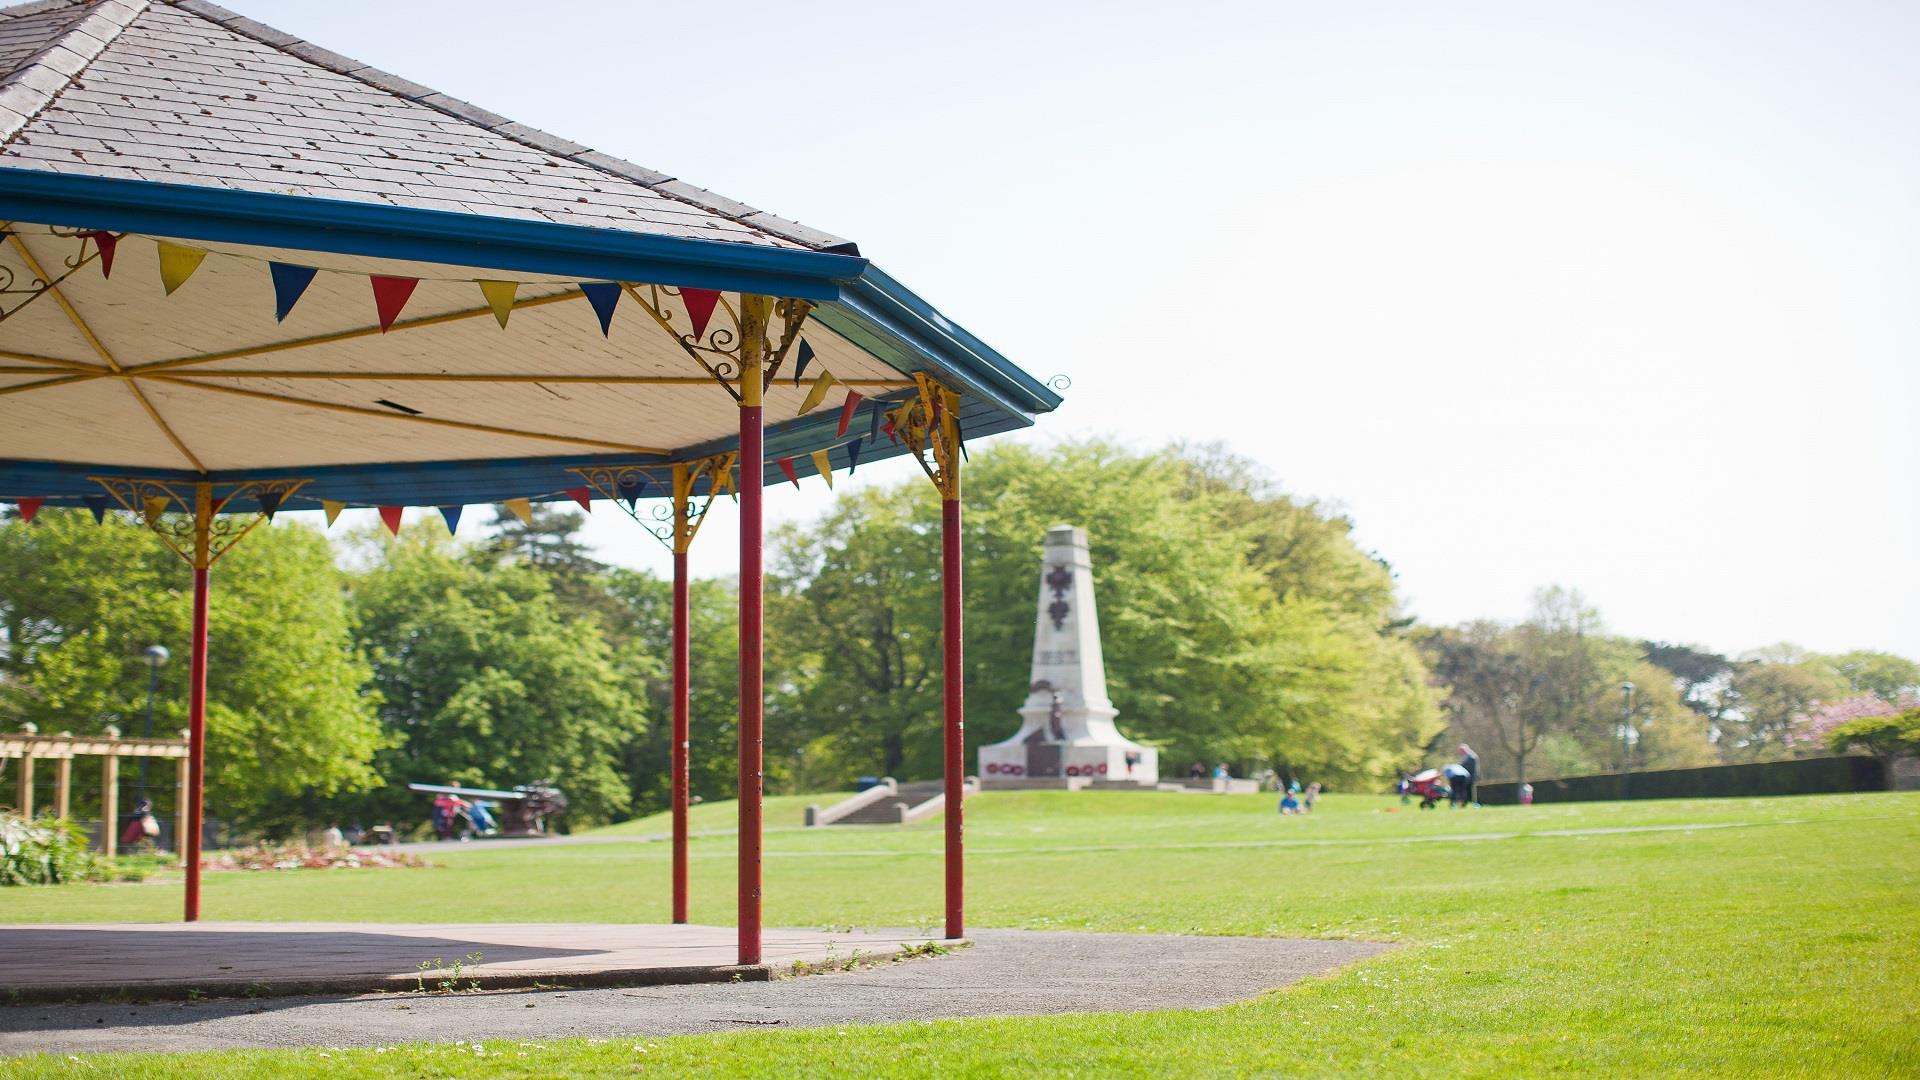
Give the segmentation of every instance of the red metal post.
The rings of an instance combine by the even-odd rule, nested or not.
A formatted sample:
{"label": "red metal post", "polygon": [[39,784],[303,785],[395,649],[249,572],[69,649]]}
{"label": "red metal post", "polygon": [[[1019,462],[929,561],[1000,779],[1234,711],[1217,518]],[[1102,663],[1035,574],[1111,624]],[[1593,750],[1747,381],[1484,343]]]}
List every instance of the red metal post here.
{"label": "red metal post", "polygon": [[187,801],[186,834],[179,842],[185,861],[185,922],[198,921],[200,912],[201,854],[203,810],[209,595],[209,570],[204,564],[194,568],[192,647],[190,661],[189,763],[187,792],[182,793]]}
{"label": "red metal post", "polygon": [[689,708],[690,679],[688,555],[684,549],[674,553],[672,636],[672,716],[671,781],[672,849],[672,921],[676,924],[688,923],[688,858]]}
{"label": "red metal post", "polygon": [[961,510],[955,472],[953,497],[943,499],[943,652],[945,809],[946,935],[950,940],[964,937],[963,789],[964,785],[964,697]]}
{"label": "red metal post", "polygon": [[[763,614],[762,571],[763,407],[755,405],[740,408],[739,507],[740,511],[739,570],[739,688],[738,963],[745,965],[761,963],[762,873],[762,680]],[[759,379],[757,371],[750,370],[746,378]]]}

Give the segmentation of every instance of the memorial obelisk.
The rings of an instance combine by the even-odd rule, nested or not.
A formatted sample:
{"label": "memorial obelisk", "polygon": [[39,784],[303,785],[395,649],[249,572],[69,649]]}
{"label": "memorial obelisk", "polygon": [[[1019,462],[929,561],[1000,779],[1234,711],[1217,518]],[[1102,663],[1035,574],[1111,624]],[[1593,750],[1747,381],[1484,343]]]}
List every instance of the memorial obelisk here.
{"label": "memorial obelisk", "polygon": [[1125,739],[1114,726],[1117,712],[1108,698],[1087,533],[1078,527],[1058,524],[1047,532],[1040,571],[1035,634],[1027,701],[1020,711],[1022,725],[1014,737],[979,748],[979,776],[983,786],[1054,786],[1076,788],[1097,782],[1153,785],[1158,781],[1157,750]]}

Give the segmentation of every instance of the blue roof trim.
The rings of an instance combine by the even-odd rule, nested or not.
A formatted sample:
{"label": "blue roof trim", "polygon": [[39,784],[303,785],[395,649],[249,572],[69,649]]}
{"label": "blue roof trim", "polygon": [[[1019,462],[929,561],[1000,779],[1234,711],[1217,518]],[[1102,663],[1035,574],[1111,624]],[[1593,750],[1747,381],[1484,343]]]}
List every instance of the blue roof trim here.
{"label": "blue roof trim", "polygon": [[872,264],[846,289],[838,307],[917,347],[932,367],[958,379],[970,390],[1021,414],[1049,413],[1063,402],[1060,395],[944,315],[897,280]]}
{"label": "blue roof trim", "polygon": [[489,268],[547,275],[677,285],[831,301],[869,266],[865,258],[807,250],[643,234],[550,222],[190,185],[67,174],[0,166],[0,219],[135,232],[183,238]]}

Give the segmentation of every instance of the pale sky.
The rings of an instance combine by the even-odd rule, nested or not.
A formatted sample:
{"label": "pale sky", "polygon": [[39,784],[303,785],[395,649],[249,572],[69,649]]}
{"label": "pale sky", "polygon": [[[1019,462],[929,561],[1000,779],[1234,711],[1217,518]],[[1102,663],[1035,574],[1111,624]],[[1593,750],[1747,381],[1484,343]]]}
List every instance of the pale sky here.
{"label": "pale sky", "polygon": [[[1220,439],[1267,466],[1290,491],[1339,502],[1356,520],[1360,542],[1394,563],[1410,612],[1434,623],[1523,615],[1533,588],[1559,583],[1583,590],[1617,631],[1740,651],[1786,639],[1823,651],[1878,647],[1920,658],[1920,430],[1920,243],[1920,8],[1905,3],[1574,3],[786,4],[674,5],[578,0],[532,8],[522,0],[227,0],[242,13],[486,108],[860,242],[863,252],[1032,373],[1071,377],[1066,405],[1018,440],[1105,434],[1148,448],[1176,439]],[[600,509],[588,533],[609,560],[665,570],[662,552],[615,509]],[[718,511],[695,547],[695,573],[730,572],[735,521]],[[813,515],[832,498],[815,483],[769,496],[770,521]],[[861,480],[918,476],[902,461],[862,470]]]}

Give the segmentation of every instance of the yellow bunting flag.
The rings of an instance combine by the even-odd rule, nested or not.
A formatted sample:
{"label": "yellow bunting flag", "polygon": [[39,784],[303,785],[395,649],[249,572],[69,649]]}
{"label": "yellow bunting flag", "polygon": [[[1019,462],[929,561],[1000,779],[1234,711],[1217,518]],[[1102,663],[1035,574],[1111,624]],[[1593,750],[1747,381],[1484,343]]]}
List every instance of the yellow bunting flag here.
{"label": "yellow bunting flag", "polygon": [[819,450],[811,453],[811,458],[817,470],[831,489],[834,483],[832,469],[828,450]]}
{"label": "yellow bunting flag", "polygon": [[837,381],[834,375],[829,371],[823,371],[813,383],[798,413],[804,414],[819,406],[824,400],[830,389]]}
{"label": "yellow bunting flag", "polygon": [[150,525],[154,524],[169,507],[172,501],[170,497],[165,495],[153,495],[145,498],[143,513],[145,522]]}
{"label": "yellow bunting flag", "polygon": [[328,527],[334,524],[340,514],[347,506],[344,502],[329,500],[322,500],[322,506]]}
{"label": "yellow bunting flag", "polygon": [[157,240],[160,272],[165,292],[169,296],[188,280],[197,269],[208,252],[203,249],[194,248]]}
{"label": "yellow bunting flag", "polygon": [[514,305],[519,282],[495,280],[479,280],[478,284],[502,329],[507,329],[509,317]]}
{"label": "yellow bunting flag", "polygon": [[526,525],[532,525],[532,510],[530,500],[526,498],[507,499],[503,504],[509,512]]}

